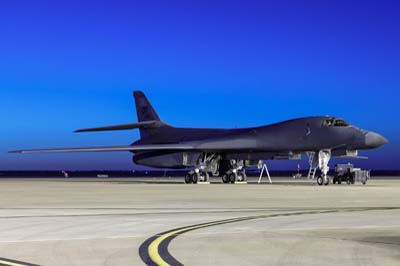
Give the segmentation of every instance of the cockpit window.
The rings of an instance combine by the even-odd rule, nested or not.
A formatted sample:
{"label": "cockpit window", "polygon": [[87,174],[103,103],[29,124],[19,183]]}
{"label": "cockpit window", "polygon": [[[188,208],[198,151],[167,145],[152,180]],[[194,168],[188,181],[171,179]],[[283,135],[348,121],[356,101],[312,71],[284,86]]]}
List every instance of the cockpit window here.
{"label": "cockpit window", "polygon": [[348,123],[343,120],[339,119],[337,119],[336,121],[335,119],[333,126],[338,127],[345,127],[349,125]]}
{"label": "cockpit window", "polygon": [[329,119],[328,119],[323,122],[323,126],[328,127],[345,127],[349,126],[349,124],[343,120],[341,119],[335,119],[331,118]]}
{"label": "cockpit window", "polygon": [[333,124],[334,120],[332,119],[328,119],[323,122],[323,126],[327,127],[331,127]]}

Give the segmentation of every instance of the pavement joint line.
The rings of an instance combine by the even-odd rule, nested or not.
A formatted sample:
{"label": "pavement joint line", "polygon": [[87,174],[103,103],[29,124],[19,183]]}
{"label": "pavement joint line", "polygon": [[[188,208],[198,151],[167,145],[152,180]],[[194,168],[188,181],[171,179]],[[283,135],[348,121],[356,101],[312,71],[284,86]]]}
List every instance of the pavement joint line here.
{"label": "pavement joint line", "polygon": [[177,228],[161,233],[155,235],[147,239],[139,248],[139,255],[144,263],[149,266],[171,266],[169,265],[179,266],[184,265],[176,259],[169,253],[168,248],[169,243],[175,238],[180,235],[187,232],[207,227],[230,223],[250,220],[289,216],[313,214],[320,214],[344,212],[370,211],[377,210],[387,210],[400,209],[400,207],[361,207],[359,208],[329,209],[314,210],[299,212],[281,213],[242,217],[233,218],[216,221],[194,225]]}

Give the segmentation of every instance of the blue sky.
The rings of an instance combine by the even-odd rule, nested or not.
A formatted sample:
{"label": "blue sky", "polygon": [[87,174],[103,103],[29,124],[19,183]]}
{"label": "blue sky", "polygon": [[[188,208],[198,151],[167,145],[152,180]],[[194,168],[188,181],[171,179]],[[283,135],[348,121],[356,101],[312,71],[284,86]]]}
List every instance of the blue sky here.
{"label": "blue sky", "polygon": [[[359,166],[375,169],[400,169],[400,131],[398,106],[400,98],[400,3],[396,1],[115,1],[1,1],[0,6],[0,89],[2,129],[0,133],[0,169],[134,169],[130,153],[24,155],[6,154],[7,150],[26,148],[120,145],[129,144],[139,137],[137,131],[106,133],[72,134],[77,128],[132,122],[136,121],[131,91],[137,89],[143,90],[151,101],[162,119],[173,125],[199,127],[243,127],[267,124],[291,118],[312,115],[332,115],[339,116],[360,127],[378,132],[388,138],[391,143],[382,148],[362,153],[370,157],[368,161],[357,161]],[[272,168],[295,168],[296,162],[272,163]]]}

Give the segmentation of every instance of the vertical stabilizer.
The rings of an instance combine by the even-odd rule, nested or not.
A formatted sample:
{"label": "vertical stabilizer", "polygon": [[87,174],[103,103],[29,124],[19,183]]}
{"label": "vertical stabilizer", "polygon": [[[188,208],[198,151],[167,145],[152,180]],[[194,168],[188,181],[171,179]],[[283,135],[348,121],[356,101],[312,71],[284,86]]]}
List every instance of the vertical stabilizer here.
{"label": "vertical stabilizer", "polygon": [[138,122],[149,121],[153,120],[160,121],[160,119],[156,112],[142,91],[134,91],[133,93],[135,101],[137,114]]}
{"label": "vertical stabilizer", "polygon": [[[137,116],[138,122],[151,121],[160,121],[160,119],[158,115],[142,91],[134,91],[133,94],[135,101]],[[151,135],[151,134],[153,130],[149,129],[141,128],[139,129],[141,138],[145,138]]]}

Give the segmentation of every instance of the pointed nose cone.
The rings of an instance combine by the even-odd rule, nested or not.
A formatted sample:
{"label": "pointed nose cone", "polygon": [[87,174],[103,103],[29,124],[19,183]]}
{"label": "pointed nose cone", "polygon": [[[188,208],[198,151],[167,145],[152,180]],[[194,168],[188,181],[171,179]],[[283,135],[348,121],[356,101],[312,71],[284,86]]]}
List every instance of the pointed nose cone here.
{"label": "pointed nose cone", "polygon": [[376,148],[384,145],[388,143],[388,140],[382,136],[376,133],[372,132],[368,132],[365,137],[365,142],[366,146],[372,148]]}

